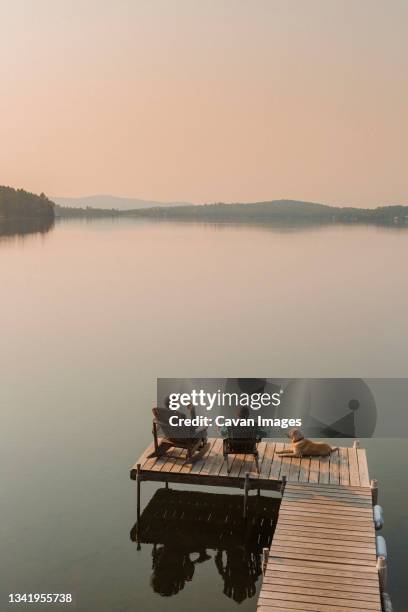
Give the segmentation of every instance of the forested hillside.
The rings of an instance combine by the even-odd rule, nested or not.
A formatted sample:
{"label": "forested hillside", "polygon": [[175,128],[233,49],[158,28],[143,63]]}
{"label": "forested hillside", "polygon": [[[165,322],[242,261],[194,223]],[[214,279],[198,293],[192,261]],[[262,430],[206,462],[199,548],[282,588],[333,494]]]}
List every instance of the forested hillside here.
{"label": "forested hillside", "polygon": [[14,219],[37,218],[54,218],[54,204],[43,194],[37,195],[28,192],[22,189],[16,189],[4,186],[0,186],[0,219]]}

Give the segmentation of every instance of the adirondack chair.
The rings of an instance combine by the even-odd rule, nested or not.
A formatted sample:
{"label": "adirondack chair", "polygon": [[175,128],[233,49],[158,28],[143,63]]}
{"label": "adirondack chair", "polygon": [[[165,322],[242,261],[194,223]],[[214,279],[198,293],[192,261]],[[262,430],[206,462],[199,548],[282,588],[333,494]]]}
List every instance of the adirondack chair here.
{"label": "adirondack chair", "polygon": [[[163,454],[172,447],[185,449],[187,460],[191,460],[195,452],[202,449],[207,442],[207,428],[196,428],[192,426],[173,426],[169,424],[169,416],[174,416],[174,412],[170,412],[167,408],[153,408],[153,423],[154,455],[159,456]],[[180,418],[186,416],[179,413]],[[161,441],[158,441],[161,433]]]}
{"label": "adirondack chair", "polygon": [[227,473],[230,473],[232,466],[228,461],[228,455],[234,455],[238,454],[253,455],[255,461],[256,469],[259,475],[259,468],[257,444],[261,439],[256,428],[249,426],[236,426],[232,427],[227,427],[228,436],[223,441],[223,454],[227,464]]}

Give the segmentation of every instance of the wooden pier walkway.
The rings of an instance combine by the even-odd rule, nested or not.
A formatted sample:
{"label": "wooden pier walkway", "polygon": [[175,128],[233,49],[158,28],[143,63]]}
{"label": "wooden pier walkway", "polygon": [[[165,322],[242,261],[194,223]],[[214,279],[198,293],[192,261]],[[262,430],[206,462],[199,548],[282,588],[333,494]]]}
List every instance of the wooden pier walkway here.
{"label": "wooden pier walkway", "polygon": [[265,441],[258,444],[260,471],[258,475],[252,456],[235,455],[229,475],[222,453],[222,439],[209,439],[207,447],[193,463],[186,463],[183,450],[173,449],[160,457],[152,456],[153,445],[146,449],[131,470],[130,475],[138,483],[138,518],[140,514],[140,483],[145,480],[169,483],[196,484],[244,488],[246,501],[251,489],[283,490],[276,529],[270,549],[258,603],[258,612],[301,611],[326,612],[381,611],[381,602],[372,506],[372,494],[365,450],[361,448],[340,448],[328,457],[300,458],[282,457],[276,452],[291,447],[287,444]]}
{"label": "wooden pier walkway", "polygon": [[258,612],[310,610],[320,612],[381,611],[381,607],[372,506],[372,491],[369,487],[303,483],[287,483],[284,491],[277,524],[270,550],[258,604]]}

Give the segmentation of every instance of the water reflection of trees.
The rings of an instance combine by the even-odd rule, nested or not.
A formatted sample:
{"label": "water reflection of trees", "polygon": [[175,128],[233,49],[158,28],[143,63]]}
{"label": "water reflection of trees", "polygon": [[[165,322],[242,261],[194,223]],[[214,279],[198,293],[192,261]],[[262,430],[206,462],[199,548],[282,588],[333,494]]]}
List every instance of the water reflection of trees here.
{"label": "water reflection of trees", "polygon": [[140,543],[152,544],[152,568],[151,585],[154,591],[163,596],[177,595],[193,578],[196,566],[201,563],[214,563],[224,583],[223,592],[226,596],[239,603],[256,595],[256,585],[262,571],[262,548],[270,545],[276,521],[279,502],[275,499],[261,496],[249,497],[249,512],[246,521],[242,515],[242,495],[233,495],[160,489],[155,494],[142,514],[139,523],[134,526],[131,532],[131,539]]}
{"label": "water reflection of trees", "polygon": [[45,234],[51,230],[54,226],[54,219],[46,217],[39,217],[37,218],[13,219],[0,219],[0,240],[9,238],[20,237],[25,237],[30,234],[36,234],[38,233]]}

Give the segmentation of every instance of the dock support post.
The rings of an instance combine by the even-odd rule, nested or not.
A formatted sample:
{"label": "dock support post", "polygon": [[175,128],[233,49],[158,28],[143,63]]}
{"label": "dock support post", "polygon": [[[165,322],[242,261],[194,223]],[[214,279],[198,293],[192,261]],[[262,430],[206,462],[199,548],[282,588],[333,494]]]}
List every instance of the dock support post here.
{"label": "dock support post", "polygon": [[370,485],[372,496],[372,502],[373,506],[377,504],[378,498],[378,480],[376,479],[372,479],[370,483]]}
{"label": "dock support post", "polygon": [[246,519],[247,515],[248,495],[250,487],[249,473],[247,472],[245,473],[244,492],[244,504],[243,515]]}
{"label": "dock support post", "polygon": [[269,550],[267,547],[264,547],[262,551],[263,565],[263,574],[265,574],[268,560]]}
{"label": "dock support post", "polygon": [[355,439],[353,443],[353,448],[356,449],[360,447],[360,441],[359,439]]}
{"label": "dock support post", "polygon": [[137,520],[139,524],[140,518],[140,500],[141,480],[141,465],[137,463],[137,473],[136,477],[137,487]]}
{"label": "dock support post", "polygon": [[137,490],[137,521],[136,534],[137,550],[140,551],[141,547],[139,538],[140,520],[140,499],[141,477],[141,465],[137,464],[136,476]]}
{"label": "dock support post", "polygon": [[287,476],[285,475],[282,476],[282,481],[280,491],[282,495],[283,495],[285,488],[287,480]]}
{"label": "dock support post", "polygon": [[167,480],[165,482],[165,488],[168,489],[169,489],[169,484]]}
{"label": "dock support post", "polygon": [[153,432],[154,446],[154,450],[155,456],[159,456],[159,448],[157,430],[157,425],[155,421],[153,421],[153,429],[152,434]]}
{"label": "dock support post", "polygon": [[377,568],[378,570],[380,587],[381,591],[385,591],[387,586],[387,562],[385,557],[380,555],[377,559]]}

